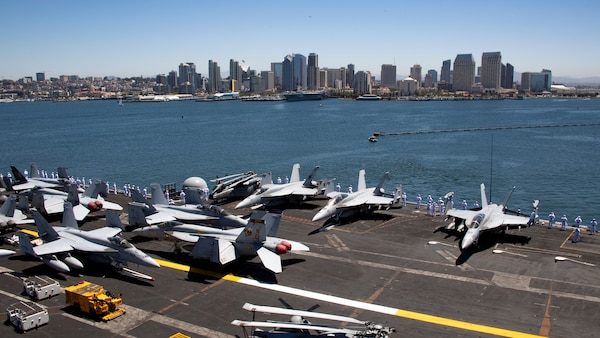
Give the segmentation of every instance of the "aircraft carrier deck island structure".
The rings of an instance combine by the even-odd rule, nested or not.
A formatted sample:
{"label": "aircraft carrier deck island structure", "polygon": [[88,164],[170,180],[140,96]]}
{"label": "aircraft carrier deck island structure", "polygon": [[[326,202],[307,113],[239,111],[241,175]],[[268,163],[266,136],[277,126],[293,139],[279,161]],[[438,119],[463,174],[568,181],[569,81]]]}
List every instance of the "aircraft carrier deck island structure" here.
{"label": "aircraft carrier deck island structure", "polygon": [[294,101],[300,101],[317,100],[321,100],[325,98],[325,93],[320,91],[300,91],[298,92],[292,92],[284,93],[283,95],[286,100],[291,102]]}

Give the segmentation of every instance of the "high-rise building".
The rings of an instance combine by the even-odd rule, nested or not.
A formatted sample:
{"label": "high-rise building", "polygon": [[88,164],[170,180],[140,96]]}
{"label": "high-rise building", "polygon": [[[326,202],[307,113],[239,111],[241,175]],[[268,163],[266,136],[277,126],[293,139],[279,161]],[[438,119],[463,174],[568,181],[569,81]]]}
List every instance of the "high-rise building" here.
{"label": "high-rise building", "polygon": [[353,85],[354,93],[359,95],[364,94],[371,94],[372,82],[371,73],[367,71],[358,71],[354,76],[354,81]]}
{"label": "high-rise building", "polygon": [[195,64],[191,62],[186,62],[188,63],[181,63],[179,66],[179,78],[178,85],[187,84],[189,83],[194,90],[196,87],[196,71]]}
{"label": "high-rise building", "polygon": [[237,91],[239,92],[242,86],[242,73],[243,73],[242,69],[239,64],[239,62],[232,59],[230,59],[229,67],[230,75],[230,89],[233,93],[233,91]]}
{"label": "high-rise building", "polygon": [[294,90],[299,90],[297,89],[303,90],[307,89],[307,60],[305,56],[301,54],[294,54],[293,59],[293,78]]}
{"label": "high-rise building", "polygon": [[208,61],[209,80],[208,87],[209,85],[208,91],[211,93],[219,92],[221,89],[221,79],[220,68],[217,63],[211,60]]}
{"label": "high-rise building", "polygon": [[451,61],[449,58],[448,60],[444,60],[442,66],[440,74],[440,82],[444,82],[448,84],[452,83],[451,72]]}
{"label": "high-rise building", "polygon": [[260,75],[262,87],[261,88],[262,91],[269,91],[274,89],[275,88],[274,81],[274,72],[272,71],[261,71],[261,77]]}
{"label": "high-rise building", "polygon": [[472,54],[458,54],[454,61],[452,81],[454,91],[464,91],[471,92],[474,84],[475,76],[475,62],[473,58]]}
{"label": "high-rise building", "polygon": [[346,78],[346,86],[348,86],[351,88],[353,88],[354,78],[355,72],[355,68],[354,64],[349,64],[347,65]]}
{"label": "high-rise building", "polygon": [[174,88],[178,87],[178,80],[177,71],[175,70],[173,70],[169,72],[167,80],[168,91],[172,91]]}
{"label": "high-rise building", "polygon": [[320,88],[324,88],[328,87],[327,82],[328,84],[327,77],[328,79],[327,75],[328,73],[326,69],[320,69],[319,72],[319,86]]}
{"label": "high-rise building", "polygon": [[294,56],[289,54],[282,60],[282,81],[281,86],[284,91],[290,91],[295,90],[294,81],[294,73],[293,62]]}
{"label": "high-rise building", "polygon": [[433,69],[430,69],[425,76],[424,82],[423,83],[423,87],[428,88],[434,88],[436,83],[437,83],[437,71]]}
{"label": "high-rise building", "polygon": [[310,53],[308,57],[307,80],[307,88],[310,90],[315,90],[319,88],[319,72],[318,59],[318,55],[314,53]]}
{"label": "high-rise building", "polygon": [[383,64],[381,67],[381,85],[382,87],[393,88],[397,88],[397,83],[396,85],[397,78],[396,69],[396,65],[388,64]]}
{"label": "high-rise building", "polygon": [[277,88],[281,88],[282,84],[282,63],[280,62],[272,62],[271,65],[271,71],[273,72],[274,76],[274,87]]}
{"label": "high-rise building", "polygon": [[45,73],[43,72],[40,72],[36,73],[36,80],[37,82],[41,82],[45,81]]}
{"label": "high-rise building", "polygon": [[414,66],[410,68],[410,77],[416,80],[417,82],[417,88],[419,88],[421,87],[422,79],[422,69],[420,65],[419,64],[415,64]]}
{"label": "high-rise building", "polygon": [[484,89],[492,90],[497,91],[501,86],[502,71],[501,54],[500,52],[482,52],[481,71],[481,84]]}
{"label": "high-rise building", "polygon": [[505,67],[504,67],[502,87],[507,89],[511,89],[513,88],[514,78],[514,67],[511,63],[507,63]]}

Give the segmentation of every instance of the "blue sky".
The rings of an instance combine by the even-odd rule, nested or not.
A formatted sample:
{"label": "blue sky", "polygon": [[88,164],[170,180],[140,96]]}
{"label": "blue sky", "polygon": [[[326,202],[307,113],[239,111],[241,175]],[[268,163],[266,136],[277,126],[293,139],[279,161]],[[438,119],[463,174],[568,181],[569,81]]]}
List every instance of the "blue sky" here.
{"label": "blue sky", "polygon": [[600,2],[594,1],[429,1],[288,1],[136,1],[43,1],[39,0],[21,1],[8,0],[2,2],[1,18],[3,35],[0,39],[0,79],[17,79],[44,71],[47,78],[63,75],[96,76],[154,76],[176,70],[180,62],[195,62],[198,72],[206,75],[209,58],[219,63],[223,76],[227,76],[229,60],[234,59],[256,71],[269,70],[271,62],[280,62],[287,54],[298,53],[308,56],[311,52],[319,54],[319,67],[339,68],[353,62],[356,70],[369,70],[378,77],[382,64],[397,64],[398,76],[409,74],[410,67],[417,63],[421,65],[424,73],[429,69],[440,71],[442,61],[455,58],[457,54],[471,53],[479,66],[482,52],[501,51],[503,63],[512,63],[517,72],[552,70],[553,75],[580,78],[600,75],[600,25],[598,17]]}

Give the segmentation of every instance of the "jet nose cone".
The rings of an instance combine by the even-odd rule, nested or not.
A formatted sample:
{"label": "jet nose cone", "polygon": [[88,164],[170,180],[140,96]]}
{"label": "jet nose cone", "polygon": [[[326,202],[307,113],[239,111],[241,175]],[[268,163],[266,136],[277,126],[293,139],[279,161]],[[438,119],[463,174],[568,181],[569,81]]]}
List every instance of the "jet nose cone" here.
{"label": "jet nose cone", "polygon": [[235,206],[235,209],[250,207],[259,202],[260,202],[261,197],[256,195],[253,195],[246,198],[239,203]]}
{"label": "jet nose cone", "polygon": [[472,231],[472,228],[465,233],[460,245],[462,250],[463,250],[471,246],[476,241],[478,236],[478,232],[474,231]]}
{"label": "jet nose cone", "polygon": [[312,220],[313,222],[316,221],[322,220],[328,218],[334,214],[335,210],[335,208],[332,208],[324,207],[314,216]]}

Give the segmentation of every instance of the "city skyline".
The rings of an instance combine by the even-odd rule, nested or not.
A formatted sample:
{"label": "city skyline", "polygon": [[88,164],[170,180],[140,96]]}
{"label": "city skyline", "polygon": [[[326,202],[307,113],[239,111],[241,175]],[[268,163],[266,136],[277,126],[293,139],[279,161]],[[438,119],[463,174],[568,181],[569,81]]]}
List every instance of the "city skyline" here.
{"label": "city skyline", "polygon": [[[340,68],[354,63],[356,71],[369,71],[379,79],[382,64],[396,65],[398,77],[410,74],[410,68],[419,63],[425,74],[430,68],[440,72],[444,60],[454,60],[458,54],[473,54],[477,67],[481,66],[481,55],[486,52],[502,52],[502,61],[511,63],[517,72],[539,72],[543,69],[551,69],[554,76],[580,78],[600,76],[600,70],[595,59],[600,49],[594,42],[598,28],[594,16],[600,3],[568,4],[558,1],[504,2],[500,5],[489,3],[430,1],[423,3],[384,2],[373,7],[347,1],[340,5],[305,0],[301,6],[273,1],[264,1],[254,4],[236,1],[212,4],[208,7],[194,1],[180,1],[167,5],[157,1],[85,3],[70,1],[21,3],[12,1],[3,5],[3,19],[6,37],[0,43],[4,52],[0,69],[0,79],[14,80],[44,72],[47,78],[63,75],[135,77],[139,76],[150,77],[176,70],[181,62],[194,62],[198,73],[208,77],[208,59],[226,66],[231,59],[258,72],[270,70],[272,62],[282,62],[288,54],[318,54],[318,68]],[[190,17],[170,16],[171,12],[185,13]],[[221,76],[230,76],[225,66]],[[355,20],[358,14],[365,19]]]}

